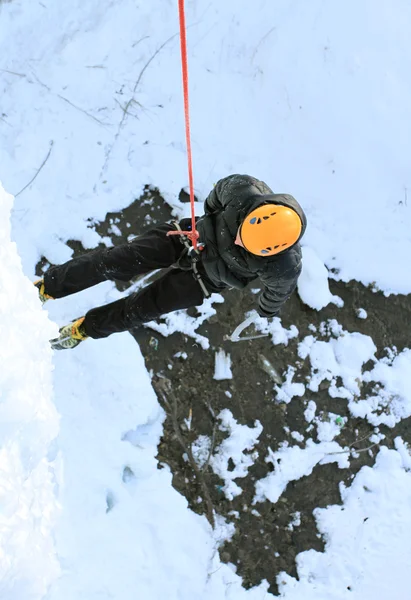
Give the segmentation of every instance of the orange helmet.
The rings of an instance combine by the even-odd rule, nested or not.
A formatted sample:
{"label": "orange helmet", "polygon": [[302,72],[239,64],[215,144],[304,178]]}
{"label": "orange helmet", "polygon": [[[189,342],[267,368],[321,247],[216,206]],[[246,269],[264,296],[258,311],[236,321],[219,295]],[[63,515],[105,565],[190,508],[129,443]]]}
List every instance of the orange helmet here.
{"label": "orange helmet", "polygon": [[246,250],[253,254],[261,256],[270,256],[281,252],[295,244],[299,238],[302,230],[302,224],[299,215],[292,209],[286,206],[274,204],[265,204],[258,207],[247,215],[240,227],[239,232],[242,244]]}

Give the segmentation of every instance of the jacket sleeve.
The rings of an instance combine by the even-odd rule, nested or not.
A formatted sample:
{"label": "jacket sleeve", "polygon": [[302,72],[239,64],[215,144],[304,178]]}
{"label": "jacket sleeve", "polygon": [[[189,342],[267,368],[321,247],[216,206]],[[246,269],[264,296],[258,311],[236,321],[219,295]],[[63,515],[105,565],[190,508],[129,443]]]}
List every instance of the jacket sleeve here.
{"label": "jacket sleeve", "polygon": [[213,189],[208,196],[205,201],[205,213],[208,214],[217,212],[222,211],[224,207],[227,200],[227,194],[225,193],[225,189],[230,179],[234,176],[230,176],[219,180],[215,185]]}
{"label": "jacket sleeve", "polygon": [[260,279],[264,287],[264,289],[259,298],[258,312],[261,317],[272,317],[277,316],[282,307],[296,288],[297,282],[302,270],[301,253],[299,252],[293,261],[294,263],[290,269],[280,272],[276,271],[271,273],[267,271],[260,275]]}

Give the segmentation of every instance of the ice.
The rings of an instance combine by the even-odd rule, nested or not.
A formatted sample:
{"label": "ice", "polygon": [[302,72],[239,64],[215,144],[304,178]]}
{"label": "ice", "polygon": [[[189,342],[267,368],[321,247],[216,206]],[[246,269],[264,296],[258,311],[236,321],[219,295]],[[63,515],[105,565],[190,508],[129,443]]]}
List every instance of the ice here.
{"label": "ice", "polygon": [[216,380],[229,380],[233,378],[233,375],[231,369],[231,359],[230,354],[226,354],[223,349],[219,349],[215,354],[215,370],[213,378]]}

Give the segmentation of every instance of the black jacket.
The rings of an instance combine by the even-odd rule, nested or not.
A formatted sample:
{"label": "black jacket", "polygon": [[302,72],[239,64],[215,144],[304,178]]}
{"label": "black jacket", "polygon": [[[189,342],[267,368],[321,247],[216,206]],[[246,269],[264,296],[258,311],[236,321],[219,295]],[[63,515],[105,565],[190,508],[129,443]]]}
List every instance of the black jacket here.
{"label": "black jacket", "polygon": [[243,288],[254,279],[259,278],[264,288],[259,298],[258,312],[261,316],[270,317],[275,316],[294,290],[301,271],[301,249],[298,242],[293,246],[278,254],[266,257],[261,257],[250,253],[234,243],[238,229],[247,214],[262,204],[270,203],[288,206],[297,212],[302,222],[301,239],[306,227],[306,217],[298,202],[289,194],[275,194],[265,183],[247,175],[231,175],[217,182],[205,202],[205,214],[197,223],[197,229],[200,235],[199,240],[206,245],[200,256],[207,275],[216,286],[226,287]]}

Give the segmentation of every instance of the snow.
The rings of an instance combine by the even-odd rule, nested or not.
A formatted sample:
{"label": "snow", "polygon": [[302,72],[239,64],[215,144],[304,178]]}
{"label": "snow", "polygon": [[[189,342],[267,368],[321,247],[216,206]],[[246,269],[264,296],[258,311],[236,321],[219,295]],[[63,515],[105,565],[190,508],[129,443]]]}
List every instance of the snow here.
{"label": "snow", "polygon": [[329,413],[320,413],[320,415],[316,417],[314,421],[316,425],[317,429],[317,439],[322,442],[327,442],[331,441],[341,433],[341,429],[344,425],[347,420],[339,415],[331,412]]}
{"label": "snow", "polygon": [[180,332],[187,336],[192,338],[204,349],[208,349],[210,345],[208,338],[203,335],[197,333],[197,329],[210,317],[216,314],[213,303],[222,303],[224,300],[220,294],[212,294],[209,299],[204,300],[203,304],[197,308],[200,316],[194,317],[188,316],[185,311],[178,311],[165,315],[162,322],[158,323],[154,321],[150,321],[145,325],[166,337],[176,332]]}
{"label": "snow", "polygon": [[297,287],[299,296],[304,303],[314,309],[319,311],[330,303],[333,303],[340,307],[344,304],[341,298],[335,295],[331,294],[328,282],[328,271],[324,264],[314,250],[307,246],[303,246],[302,250],[303,258],[303,265],[302,272],[298,281]]}
{"label": "snow", "polygon": [[274,466],[274,471],[265,477],[257,481],[255,488],[256,491],[253,502],[254,504],[268,500],[273,503],[277,502],[285,490],[290,481],[294,481],[311,474],[316,465],[336,462],[340,468],[349,468],[349,452],[344,452],[344,449],[337,443],[333,441],[316,443],[312,440],[308,439],[304,448],[297,446],[290,446],[286,443],[275,452],[270,448],[268,448],[268,454],[265,460]]}
{"label": "snow", "polygon": [[[311,391],[316,392],[323,381],[330,381],[328,392],[331,397],[347,399],[349,412],[355,417],[366,418],[374,427],[383,424],[391,427],[411,415],[411,349],[406,349],[399,353],[394,349],[386,349],[387,356],[377,360],[375,354],[377,349],[373,341],[369,336],[356,332],[350,333],[344,330],[334,321],[323,327],[322,334],[329,337],[328,341],[318,340],[312,335],[307,336],[298,344],[298,356],[305,360],[309,358],[311,366],[311,372],[307,387]],[[291,382],[296,372],[296,368],[289,365],[289,375],[285,384],[278,388],[277,399],[288,402],[297,394],[292,386],[301,385]],[[364,399],[358,399],[364,383],[373,384],[373,391]],[[364,368],[370,360],[373,365],[371,369]],[[337,386],[337,378],[341,379],[343,385]]]}
{"label": "snow", "polygon": [[305,411],[304,410],[304,415],[307,422],[310,423],[312,422],[314,418],[316,413],[317,407],[316,403],[312,400],[310,400],[307,405],[307,407]]}
{"label": "snow", "polygon": [[194,459],[199,467],[203,468],[207,461],[210,456],[211,445],[211,441],[210,437],[204,435],[200,435],[192,444],[191,448]]}
{"label": "snow", "polygon": [[[10,243],[10,197],[0,190],[0,318],[2,334],[0,382],[0,597],[5,600],[105,600],[109,598],[262,600],[269,598],[266,582],[245,592],[233,568],[220,564],[216,547],[233,531],[218,519],[218,532],[187,508],[187,502],[171,487],[171,474],[155,461],[163,419],[136,343],[125,333],[79,347],[75,352],[52,356],[48,343],[58,327],[93,306],[121,296],[109,283],[41,308],[30,280],[41,255],[54,264],[68,260],[72,253],[65,241],[76,238],[87,248],[111,241],[99,238],[89,224],[127,206],[147,184],[157,186],[178,214],[187,214],[188,206],[176,200],[187,179],[180,72],[177,9],[175,3],[101,0],[27,3],[15,0],[0,5],[0,80],[2,88],[0,178],[16,198],[12,213],[12,239]],[[338,300],[329,293],[328,276],[371,284],[387,293],[411,293],[409,203],[411,138],[406,127],[411,97],[409,28],[411,5],[405,0],[376,5],[371,0],[338,2],[271,0],[211,2],[206,6],[193,0],[187,3],[192,136],[197,197],[202,200],[219,178],[236,171],[262,178],[276,191],[293,193],[307,212],[309,225],[304,240],[304,270],[298,289],[303,302],[316,309]],[[283,574],[278,579],[285,600],[408,598],[410,470],[409,448],[397,437],[394,450],[381,449],[374,469],[363,468],[342,495],[343,505],[315,511],[326,544],[326,553],[306,552],[297,557],[299,581]],[[411,415],[410,349],[376,360],[373,340],[354,332],[344,332],[336,321],[325,323],[299,343],[299,355],[313,367],[308,382],[296,384],[297,367],[289,366],[283,385],[276,388],[277,400],[287,402],[329,381],[329,393],[347,403],[352,416],[391,427]],[[256,486],[262,498],[277,499],[290,481],[304,476],[329,459],[348,467],[349,455],[335,441],[307,442],[305,448],[283,447],[270,455],[277,469]],[[206,349],[210,340],[196,332],[223,299],[216,295],[202,307],[196,319],[179,312],[150,327],[164,336],[178,330]],[[232,446],[221,458],[221,474],[226,477],[227,457],[237,460],[238,477],[249,468],[259,427],[243,429],[226,414]],[[274,344],[286,344],[300,334],[295,326],[285,329],[279,319],[259,319],[255,327],[271,336]],[[305,416],[328,441],[335,432],[320,428],[315,406],[308,404]],[[369,398],[356,398],[364,383],[374,386]]]}
{"label": "snow", "polygon": [[294,431],[290,434],[293,439],[299,442],[303,442],[304,440],[304,436],[300,433],[298,431]]}
{"label": "snow", "polygon": [[289,523],[288,528],[292,532],[295,528],[300,526],[301,524],[301,513],[298,511],[294,513],[292,521]]}
{"label": "snow", "polygon": [[[216,450],[210,460],[210,464],[214,472],[224,480],[224,484],[222,490],[228,500],[231,500],[242,493],[243,489],[233,480],[245,477],[258,455],[258,453],[252,451],[258,440],[263,428],[260,422],[256,420],[254,427],[239,424],[233,416],[229,409],[225,409],[218,415],[221,430],[228,433],[228,437],[226,437]],[[230,460],[234,466],[231,470],[229,467]]]}
{"label": "snow", "polygon": [[283,326],[280,318],[276,317],[269,319],[258,317],[254,323],[255,328],[259,331],[265,334],[270,335],[272,340],[275,345],[281,345],[279,344],[287,345],[290,340],[298,337],[298,330],[295,325],[291,325],[289,329],[288,329]]}
{"label": "snow", "polygon": [[[409,544],[409,534],[411,527],[411,515],[409,509],[411,498],[411,472],[406,472],[399,453],[381,447],[374,468],[363,467],[349,488],[340,487],[343,504],[315,510],[317,524],[326,542],[326,552],[322,553],[311,550],[301,553],[297,558],[298,581],[284,573],[278,576],[281,597],[290,600],[355,600],[391,598],[398,600],[409,600],[408,574],[410,561]],[[392,548],[393,552],[387,554],[387,548]]]}
{"label": "snow", "polygon": [[304,395],[305,391],[305,385],[302,383],[298,383],[293,381],[294,376],[296,372],[296,369],[290,365],[287,370],[284,383],[280,386],[274,386],[275,394],[275,398],[276,402],[283,402],[288,404],[295,396],[300,397]]}
{"label": "snow", "polygon": [[[2,508],[0,520],[0,592],[3,600],[47,600],[119,598],[130,600],[136,595],[157,600],[167,597],[182,600],[200,597],[206,600],[223,596],[229,587],[228,599],[263,600],[267,587],[265,582],[248,593],[241,586],[241,579],[227,566],[220,563],[216,548],[234,533],[233,527],[217,516],[217,526],[213,532],[206,519],[189,511],[186,500],[171,486],[172,476],[168,468],[158,468],[156,457],[164,415],[158,404],[138,346],[129,334],[118,334],[100,341],[89,340],[72,352],[52,353],[48,340],[57,334],[57,328],[41,307],[36,290],[28,278],[23,275],[15,243],[11,242],[9,213],[13,199],[0,188],[0,246],[3,259],[0,263],[0,318],[4,343],[1,347],[2,369],[0,373],[0,497]],[[48,303],[49,313],[60,320],[71,311],[88,304],[91,296],[110,297],[110,284],[104,284],[98,292],[85,291],[82,298]],[[240,448],[247,449],[262,427],[257,425]],[[246,470],[247,456],[238,463],[238,477]],[[234,445],[232,450],[235,461],[242,451]],[[231,422],[227,414],[222,420],[228,426]],[[27,344],[27,339],[36,340],[36,344]]]}
{"label": "snow", "polygon": [[[0,322],[2,337],[0,348],[0,507],[0,597],[5,600],[14,600],[18,598],[36,599],[44,597],[48,587],[60,574],[61,569],[56,554],[54,531],[60,511],[54,492],[56,472],[59,467],[59,457],[52,452],[53,441],[58,434],[59,422],[58,414],[52,400],[52,353],[48,341],[56,332],[56,328],[40,310],[36,292],[29,280],[23,275],[16,245],[10,241],[10,212],[12,205],[12,197],[7,195],[0,184]],[[27,347],[27,339],[36,339],[36,345]]]}
{"label": "snow", "polygon": [[407,471],[411,471],[411,451],[408,444],[403,441],[401,437],[398,437],[394,439],[396,449],[399,453],[404,467]]}
{"label": "snow", "polygon": [[364,382],[374,382],[374,394],[365,400],[360,400],[355,403],[350,403],[349,407],[353,415],[368,419],[370,423],[376,426],[383,424],[393,427],[402,420],[411,416],[411,349],[406,349],[397,355],[378,360],[373,369],[364,373],[363,378]]}
{"label": "snow", "polygon": [[[347,397],[352,398],[359,393],[359,382],[361,378],[363,365],[375,356],[376,348],[371,338],[357,332],[352,333],[344,332],[341,336],[331,339],[327,342],[316,340],[312,346],[309,354],[312,371],[309,387],[310,391],[317,391],[322,381],[327,380],[331,382],[334,397]],[[336,376],[342,378],[343,386],[336,387]]]}

